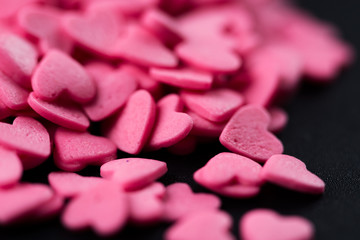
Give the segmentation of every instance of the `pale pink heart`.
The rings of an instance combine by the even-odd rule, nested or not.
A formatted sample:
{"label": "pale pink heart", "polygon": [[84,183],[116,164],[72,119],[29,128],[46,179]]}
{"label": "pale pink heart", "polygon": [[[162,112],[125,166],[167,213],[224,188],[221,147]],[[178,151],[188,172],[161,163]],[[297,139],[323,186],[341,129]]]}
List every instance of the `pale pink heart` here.
{"label": "pale pink heart", "polygon": [[114,113],[118,110],[124,105],[131,94],[136,90],[137,86],[137,82],[134,77],[123,70],[119,69],[105,75],[100,78],[93,76],[95,82],[97,87],[97,94],[94,100],[87,104],[83,106],[84,110],[89,117],[93,121],[99,121],[104,119],[108,117]]}
{"label": "pale pink heart", "polygon": [[131,25],[127,27],[125,32],[119,39],[113,47],[112,52],[113,56],[119,57],[134,63],[142,65],[148,67],[174,67],[177,65],[178,61],[175,55],[169,50],[155,37],[145,29],[135,25]]}
{"label": "pale pink heart", "polygon": [[230,216],[226,212],[211,210],[194,213],[184,217],[178,221],[166,231],[164,239],[167,240],[196,240],[200,239],[213,240],[235,240],[235,238],[230,232],[232,225],[232,220]]}
{"label": "pale pink heart", "polygon": [[71,129],[79,131],[84,131],[90,126],[90,122],[86,115],[85,115],[80,107],[76,104],[70,102],[62,101],[48,102],[43,100],[36,96],[37,95],[33,92],[29,94],[28,103],[34,111],[44,118],[60,126]]}
{"label": "pale pink heart", "polygon": [[109,51],[121,34],[123,30],[122,21],[120,21],[120,17],[115,15],[112,11],[97,11],[91,11],[86,15],[74,14],[76,13],[65,15],[62,20],[62,25],[65,31],[70,37],[72,39],[81,46],[91,51],[104,56],[109,56]]}
{"label": "pale pink heart", "polygon": [[117,114],[103,124],[105,136],[115,143],[120,150],[132,154],[139,154],[149,137],[154,124],[156,112],[156,105],[151,95],[146,90],[138,90],[130,96],[124,108]]}
{"label": "pale pink heart", "polygon": [[66,198],[70,197],[74,197],[80,194],[89,190],[95,186],[106,181],[102,178],[98,177],[87,177],[79,175],[75,173],[67,172],[51,172],[48,176],[48,180],[50,185],[58,195]]}
{"label": "pale pink heart", "polygon": [[164,209],[163,202],[163,198],[165,194],[165,188],[163,184],[155,182],[150,185],[142,189],[132,192],[128,193],[130,205],[130,220],[138,224],[152,224],[162,219]]}
{"label": "pale pink heart", "polygon": [[146,186],[150,184],[157,179],[164,175],[167,171],[167,167],[166,163],[157,160],[141,158],[124,158],[122,159],[114,160],[106,163],[101,166],[100,170],[100,174],[103,178],[111,180],[116,182],[120,184],[123,189],[127,191],[136,190]]}
{"label": "pale pink heart", "polygon": [[241,108],[234,114],[225,127],[219,138],[221,143],[229,150],[260,162],[264,162],[274,154],[279,154],[283,152],[283,146],[280,140],[267,130],[270,121],[270,117],[266,110],[260,107],[252,105],[248,105]]}
{"label": "pale pink heart", "polygon": [[181,88],[189,89],[194,90],[208,90],[212,87],[213,77],[210,73],[184,68],[186,69],[172,69],[150,68],[150,76],[154,79],[160,82],[173,86]]}
{"label": "pale pink heart", "polygon": [[294,157],[286,155],[279,154],[271,156],[265,164],[261,172],[261,175],[264,180],[289,189],[301,192],[313,194],[322,194],[325,190],[325,185],[324,181],[317,176],[306,169],[306,165],[300,160]]}
{"label": "pale pink heart", "polygon": [[180,95],[185,104],[188,108],[207,120],[218,122],[222,122],[228,120],[235,112],[238,108],[244,104],[244,99],[241,94],[235,91],[228,89],[222,88],[224,89],[216,89],[205,92],[187,91],[182,91]]}
{"label": "pale pink heart", "polygon": [[28,102],[27,104],[27,99],[29,95],[29,91],[23,88],[11,79],[5,75],[0,71],[0,100],[9,108],[15,110],[23,110],[29,107]]}
{"label": "pale pink heart", "polygon": [[29,213],[49,201],[54,195],[52,191],[48,186],[41,184],[20,184],[8,189],[0,189],[0,225],[9,224],[22,219]]}
{"label": "pale pink heart", "polygon": [[24,169],[29,169],[34,167],[42,163],[49,157],[51,152],[50,147],[50,142],[49,135],[47,131],[41,123],[32,118],[28,117],[20,117],[15,118],[12,125],[7,123],[0,122],[0,144],[5,147],[9,149],[14,150],[19,156],[22,162]]}
{"label": "pale pink heart", "polygon": [[194,214],[198,212],[204,212],[216,210],[220,207],[221,203],[220,199],[216,196],[212,194],[204,193],[193,193],[190,187],[185,183],[175,183],[170,185],[166,189],[166,193],[164,199],[164,214],[163,218],[169,221],[173,221],[181,219],[189,215]]}
{"label": "pale pink heart", "polygon": [[37,96],[44,100],[53,101],[63,95],[65,95],[75,101],[80,103],[84,103],[88,102],[94,98],[96,94],[96,87],[93,81],[81,64],[76,61],[69,56],[57,50],[51,50],[44,56],[34,72],[32,76],[32,87]]}
{"label": "pale pink heart", "polygon": [[183,105],[178,95],[174,94],[169,94],[161,99],[157,104],[157,114],[153,129],[148,141],[147,146],[148,149],[155,150],[162,148],[171,146],[185,138],[191,130],[193,125],[193,122],[190,116],[185,113],[181,112],[182,108],[178,106]]}
{"label": "pale pink heart", "polygon": [[3,187],[8,187],[14,185],[20,181],[22,175],[23,169],[21,161],[15,152],[2,147],[0,147],[0,188]]}
{"label": "pale pink heart", "polygon": [[314,233],[314,228],[312,223],[306,219],[302,217],[296,216],[283,216],[279,214],[272,210],[266,209],[255,209],[245,214],[241,219],[239,226],[240,233],[241,239],[246,240],[265,240],[309,240],[313,239]]}
{"label": "pale pink heart", "polygon": [[34,46],[29,42],[25,39],[11,33],[1,32],[0,35],[0,70],[14,81],[26,88],[30,88],[31,86],[30,78],[35,68],[37,63],[38,53]]}
{"label": "pale pink heart", "polygon": [[55,149],[54,150],[54,161],[57,166],[61,169],[67,171],[78,171],[84,168],[88,165],[100,165],[111,160],[116,159],[116,146],[111,141],[106,138],[92,135],[86,132],[78,132],[63,128],[58,128],[55,133],[54,138]]}
{"label": "pale pink heart", "polygon": [[99,236],[107,236],[112,235],[120,231],[127,221],[129,212],[128,207],[128,199],[126,194],[119,190],[118,185],[113,183],[102,183],[72,199],[65,209],[62,216],[62,221],[66,228],[73,230],[79,230],[91,227]]}

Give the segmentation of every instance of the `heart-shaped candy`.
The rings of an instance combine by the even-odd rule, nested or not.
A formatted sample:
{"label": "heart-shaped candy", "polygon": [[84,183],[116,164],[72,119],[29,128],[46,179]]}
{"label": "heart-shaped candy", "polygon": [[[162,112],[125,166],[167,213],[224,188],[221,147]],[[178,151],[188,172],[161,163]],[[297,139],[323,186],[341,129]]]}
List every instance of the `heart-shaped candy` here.
{"label": "heart-shaped candy", "polygon": [[169,50],[158,40],[148,32],[144,29],[139,26],[134,25],[130,25],[125,32],[120,38],[117,42],[113,48],[113,55],[138,64],[149,67],[175,67],[178,61],[175,55]]}
{"label": "heart-shaped candy", "polygon": [[36,96],[37,95],[33,92],[29,94],[28,103],[34,111],[46,119],[60,126],[71,129],[79,131],[85,131],[89,127],[90,123],[89,119],[87,117],[79,106],[73,103],[62,101],[48,102],[43,100]]}
{"label": "heart-shaped candy", "polygon": [[0,71],[0,100],[9,108],[15,110],[22,110],[28,108],[28,106],[27,99],[29,95],[29,91],[21,87],[15,82],[5,75]]}
{"label": "heart-shaped candy", "polygon": [[230,232],[232,225],[232,219],[226,212],[211,210],[194,213],[184,217],[178,221],[166,231],[165,236],[165,240],[197,240],[201,239],[212,240],[235,240],[235,239]]}
{"label": "heart-shaped candy", "polygon": [[260,177],[261,165],[248,158],[232,153],[223,152],[210,159],[206,165],[194,173],[194,178],[197,183],[214,191],[224,195],[236,197],[251,197],[255,195],[259,192],[259,187],[263,182]]}
{"label": "heart-shaped candy", "polygon": [[105,181],[107,181],[102,178],[98,177],[87,177],[81,176],[75,173],[67,172],[51,172],[48,176],[48,180],[50,185],[59,196],[66,197],[73,197],[87,191],[97,185]]}
{"label": "heart-shaped candy", "polygon": [[204,92],[186,91],[182,91],[180,95],[185,104],[188,108],[207,120],[218,122],[222,122],[228,120],[234,113],[238,108],[244,104],[244,98],[238,92],[228,89],[217,89]]}
{"label": "heart-shaped candy", "polygon": [[42,205],[47,202],[53,197],[53,193],[51,189],[47,186],[42,184],[20,184],[8,189],[0,189],[0,225],[8,224],[13,222],[19,220],[24,217],[30,212],[36,209]]}
{"label": "heart-shaped candy", "polygon": [[306,193],[315,194],[322,194],[325,189],[325,183],[317,176],[306,169],[306,165],[297,158],[286,155],[278,154],[271,156],[265,164],[261,172],[261,177],[265,180],[283,187],[302,192]]}
{"label": "heart-shaped candy", "polygon": [[165,194],[165,188],[163,184],[156,182],[144,188],[137,191],[131,192],[128,193],[130,205],[130,218],[133,222],[143,224],[149,223],[153,223],[159,221],[162,217],[164,208],[163,205],[163,198]]}
{"label": "heart-shaped candy", "polygon": [[241,220],[239,225],[240,231],[241,239],[246,240],[309,240],[313,239],[314,229],[312,223],[305,219],[301,217],[295,216],[288,216],[284,217],[273,211],[268,209],[257,209],[249,212],[244,215]]}
{"label": "heart-shaped candy", "polygon": [[84,109],[86,113],[92,121],[99,121],[104,119],[110,116],[124,105],[131,94],[135,91],[137,87],[137,83],[135,78],[131,75],[124,71],[120,69],[99,78],[95,76],[92,76],[97,86],[97,94],[94,100],[88,104],[84,105]]}
{"label": "heart-shaped candy", "polygon": [[270,121],[270,117],[266,110],[260,107],[251,105],[241,108],[234,114],[225,127],[219,138],[222,144],[231,151],[261,162],[264,162],[274,154],[279,154],[283,152],[283,146],[280,140],[279,140],[271,133],[267,129]]}
{"label": "heart-shaped candy", "polygon": [[138,154],[142,149],[151,133],[152,128],[154,124],[156,111],[156,105],[151,95],[146,90],[138,90],[130,96],[124,108],[116,115],[103,124],[105,135],[116,144],[119,149],[130,154]]}
{"label": "heart-shaped candy", "polygon": [[68,96],[73,100],[80,103],[84,103],[88,102],[94,98],[96,94],[96,87],[93,81],[81,64],[77,62],[72,58],[58,50],[51,50],[46,54],[38,65],[32,77],[32,87],[37,96],[43,99],[43,100],[52,101],[64,94]]}
{"label": "heart-shaped candy", "polygon": [[97,11],[93,10],[95,11],[90,11],[88,15],[73,14],[65,15],[63,18],[63,27],[66,33],[76,42],[83,47],[98,54],[105,56],[108,56],[109,49],[113,46],[123,30],[121,24],[120,17],[116,16],[112,11]]}
{"label": "heart-shaped candy", "polygon": [[100,173],[103,178],[109,179],[118,183],[122,186],[124,190],[135,190],[147,186],[155,180],[163,175],[167,172],[167,166],[165,162],[150,159],[138,158],[124,158],[122,159],[114,160],[106,163],[102,165],[100,169]]}
{"label": "heart-shaped candy", "polygon": [[175,51],[178,57],[190,65],[203,70],[209,71],[215,73],[230,73],[234,72],[239,69],[242,63],[240,57],[226,47],[223,47],[219,44],[206,44],[194,42],[188,42],[177,45]]}
{"label": "heart-shaped candy", "polygon": [[93,228],[96,233],[102,236],[107,236],[112,235],[119,231],[125,224],[128,217],[128,198],[119,188],[117,184],[106,182],[107,183],[102,183],[72,199],[63,212],[62,219],[63,224],[68,228],[72,230],[80,230],[89,227]]}
{"label": "heart-shaped candy", "polygon": [[161,99],[157,104],[157,115],[152,133],[149,139],[147,147],[148,149],[155,150],[162,148],[171,146],[185,138],[191,130],[193,125],[193,122],[190,116],[185,113],[178,112],[182,110],[182,106],[181,101],[178,95],[174,94],[170,94]]}
{"label": "heart-shaped candy", "polygon": [[281,132],[285,127],[288,121],[288,116],[286,112],[282,109],[280,108],[274,107],[269,109],[269,113],[271,118],[268,128],[270,132],[276,133]]}
{"label": "heart-shaped candy", "polygon": [[0,6],[2,6],[0,10],[0,19],[4,20],[2,19],[10,18],[15,15],[16,15],[16,11],[17,13],[24,5],[31,4],[37,2],[39,2],[39,0],[19,0],[8,2],[10,1],[4,0],[0,0]]}
{"label": "heart-shaped candy", "polygon": [[[0,70],[8,76],[14,81],[26,88],[30,88],[31,86],[30,77],[36,67],[38,55],[37,51],[31,43],[24,39],[16,35],[9,33],[1,32],[0,37]],[[5,3],[1,6],[5,5],[5,6],[9,3]]]}
{"label": "heart-shaped candy", "polygon": [[14,185],[20,180],[23,170],[23,168],[20,160],[16,153],[0,146],[0,188],[2,187],[6,187]]}
{"label": "heart-shaped candy", "polygon": [[219,137],[224,128],[226,124],[226,122],[216,122],[210,121],[200,116],[196,113],[188,109],[187,108],[186,113],[192,118],[193,122],[193,127],[191,131],[191,134],[196,136],[211,137]]}
{"label": "heart-shaped candy", "polygon": [[54,160],[56,165],[61,169],[68,171],[78,171],[82,169],[88,165],[101,165],[106,162],[111,160],[116,159],[116,147],[111,141],[106,138],[92,135],[86,132],[78,132],[70,130],[63,128],[58,128],[55,133],[54,138],[55,149],[54,150]]}
{"label": "heart-shaped candy", "polygon": [[185,68],[186,69],[169,69],[152,68],[150,71],[150,76],[154,79],[160,82],[177,87],[188,89],[197,90],[206,90],[210,89],[213,81],[213,76],[207,72],[203,72]]}
{"label": "heart-shaped candy", "polygon": [[12,150],[16,151],[20,158],[22,162],[24,169],[32,168],[42,163],[46,159],[50,156],[50,142],[49,135],[46,129],[37,121],[29,117],[23,117],[19,116],[14,120],[12,125],[7,123],[0,122],[0,144],[5,147]]}
{"label": "heart-shaped candy", "polygon": [[203,193],[193,193],[190,187],[185,183],[176,183],[169,185],[166,189],[166,193],[164,199],[164,214],[163,218],[169,221],[173,221],[181,219],[191,214],[204,211],[205,212],[214,210],[219,208],[221,204],[220,199],[216,196],[211,194]]}

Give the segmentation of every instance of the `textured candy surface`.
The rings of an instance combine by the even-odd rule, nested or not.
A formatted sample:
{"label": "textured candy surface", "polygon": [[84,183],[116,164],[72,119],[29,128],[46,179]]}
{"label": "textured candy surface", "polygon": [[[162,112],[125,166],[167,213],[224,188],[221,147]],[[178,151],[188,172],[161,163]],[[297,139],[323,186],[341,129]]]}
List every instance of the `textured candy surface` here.
{"label": "textured candy surface", "polygon": [[101,166],[100,171],[101,177],[112,180],[118,183],[126,190],[135,190],[148,185],[163,175],[167,172],[167,167],[166,163],[159,161],[150,159],[138,158],[124,158],[108,162]]}
{"label": "textured candy surface", "polygon": [[248,157],[261,162],[265,162],[270,157],[275,154],[283,153],[283,145],[276,137],[267,130],[268,125],[270,121],[270,118],[267,112],[263,108],[251,105],[248,105],[238,110],[228,122],[220,136],[220,141],[225,147],[234,152]]}
{"label": "textured candy surface", "polygon": [[0,100],[9,108],[15,110],[22,110],[27,108],[28,106],[27,99],[29,95],[29,91],[25,89],[20,86],[15,82],[0,71]]}
{"label": "textured candy surface", "polygon": [[286,155],[277,154],[272,156],[265,164],[261,172],[261,177],[265,180],[286,188],[306,193],[316,194],[320,194],[324,192],[325,188],[325,183],[317,176],[306,169],[306,165],[300,160],[294,157]]}
{"label": "textured candy surface", "polygon": [[152,97],[146,90],[138,90],[131,95],[125,107],[104,126],[105,135],[115,143],[120,150],[132,154],[138,154],[144,146],[151,132],[155,120],[156,112],[156,106]]}
{"label": "textured candy surface", "polygon": [[239,226],[241,234],[241,238],[245,240],[261,240],[265,239],[270,240],[287,240],[291,239],[296,240],[308,240],[313,239],[314,231],[312,223],[305,219],[301,217],[295,216],[283,216],[271,210],[267,209],[257,209],[249,212],[244,215],[241,220]]}

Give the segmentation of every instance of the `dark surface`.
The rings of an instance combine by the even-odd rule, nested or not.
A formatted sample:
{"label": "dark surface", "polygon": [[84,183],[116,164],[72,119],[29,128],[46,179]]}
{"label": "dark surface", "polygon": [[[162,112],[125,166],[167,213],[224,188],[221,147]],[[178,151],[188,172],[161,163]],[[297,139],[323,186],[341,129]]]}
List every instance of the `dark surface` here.
{"label": "dark surface", "polygon": [[[316,240],[360,239],[360,90],[360,65],[357,61],[351,68],[347,69],[329,86],[316,87],[309,84],[304,84],[299,92],[298,96],[286,107],[290,117],[289,125],[279,136],[285,147],[285,153],[295,156],[304,161],[309,169],[322,178],[326,183],[326,193],[322,196],[310,196],[289,191],[270,185],[266,185],[259,196],[250,200],[222,199],[222,208],[233,216],[234,221],[233,232],[238,237],[238,221],[243,214],[253,208],[264,207],[274,209],[284,214],[292,214],[304,216],[313,222],[316,228]],[[360,46],[360,31],[358,25],[360,21],[359,3],[355,0],[303,0],[298,3],[320,18],[335,24],[340,28],[345,39],[351,42],[354,47]],[[195,170],[201,167],[214,155],[225,150],[220,144],[208,144],[200,146],[194,154],[184,157],[173,156],[164,151],[144,156],[166,161],[168,165],[169,171],[161,181],[167,184],[179,181],[189,183],[195,191],[207,191],[193,182],[192,175]],[[0,239],[98,239],[92,232],[71,233],[63,228],[57,219],[45,223],[9,228],[0,228]],[[169,225],[161,225],[154,227],[127,227],[114,239],[161,239],[164,231]],[[42,182],[46,181],[46,173],[55,168],[49,162],[40,167],[27,172],[24,177],[24,181]],[[84,171],[83,174],[98,174],[98,168],[91,168]]]}

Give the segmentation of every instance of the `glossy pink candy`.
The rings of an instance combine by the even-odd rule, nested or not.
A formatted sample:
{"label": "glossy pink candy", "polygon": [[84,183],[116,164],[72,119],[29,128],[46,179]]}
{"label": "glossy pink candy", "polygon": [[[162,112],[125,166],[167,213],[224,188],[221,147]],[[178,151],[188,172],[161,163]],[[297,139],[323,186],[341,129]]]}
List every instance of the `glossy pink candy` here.
{"label": "glossy pink candy", "polygon": [[4,187],[8,187],[14,185],[18,182],[19,182],[22,175],[23,169],[21,161],[15,152],[2,147],[0,147],[0,188]]}
{"label": "glossy pink candy", "polygon": [[182,91],[180,95],[186,106],[200,116],[208,120],[218,122],[222,122],[228,120],[237,109],[244,104],[244,100],[241,94],[235,91],[228,89],[215,89],[206,92]]}
{"label": "glossy pink candy", "polygon": [[173,145],[186,137],[192,129],[193,123],[192,118],[185,113],[181,112],[182,108],[182,103],[178,95],[174,94],[169,94],[160,100],[157,104],[157,114],[155,122],[152,133],[149,138],[147,146],[148,149],[155,150]]}
{"label": "glossy pink candy", "polygon": [[90,126],[90,122],[86,115],[84,114],[82,110],[77,104],[69,102],[63,101],[48,102],[43,100],[36,96],[37,95],[33,92],[29,94],[28,103],[34,111],[44,118],[60,126],[71,129],[79,131],[84,131]]}
{"label": "glossy pink candy", "polygon": [[182,88],[194,90],[206,90],[210,89],[213,81],[213,76],[209,73],[198,71],[190,69],[169,69],[151,68],[150,71],[150,76],[154,79],[160,82],[177,87]]}
{"label": "glossy pink candy", "polygon": [[94,100],[84,106],[84,110],[89,117],[93,121],[99,121],[104,119],[108,117],[114,113],[118,110],[124,105],[131,94],[136,90],[137,86],[136,79],[125,71],[120,69],[98,77],[94,76],[93,77],[97,87],[97,94]]}
{"label": "glossy pink candy", "polygon": [[213,240],[235,240],[235,239],[230,232],[232,225],[232,220],[230,216],[226,213],[221,211],[208,210],[194,213],[184,217],[178,221],[166,231],[165,236],[165,240],[196,240],[200,239]]}
{"label": "glossy pink candy", "polygon": [[27,99],[29,95],[29,91],[25,89],[19,85],[0,71],[0,100],[9,108],[15,110],[23,110],[27,108],[28,108],[28,106]]}
{"label": "glossy pink candy", "polygon": [[139,26],[131,25],[127,27],[124,33],[119,39],[113,48],[113,55],[124,59],[134,63],[148,67],[175,67],[177,64],[177,59],[175,55],[169,50],[164,46],[163,46],[161,42],[145,29]]}
{"label": "glossy pink candy", "polygon": [[278,154],[279,155],[273,155],[265,164],[261,172],[261,175],[264,180],[289,189],[305,193],[316,194],[322,194],[325,189],[325,183],[317,176],[306,169],[306,166],[303,162],[296,158],[291,156]]}
{"label": "glossy pink candy", "polygon": [[211,194],[205,193],[193,193],[189,185],[185,183],[175,183],[170,185],[166,189],[166,193],[164,199],[164,214],[163,218],[169,221],[173,221],[181,219],[189,215],[198,213],[199,212],[204,212],[216,210],[220,207],[221,203],[220,199],[216,196]]}
{"label": "glossy pink candy", "polygon": [[48,180],[50,185],[58,195],[66,198],[70,197],[74,197],[80,194],[89,190],[99,184],[105,181],[107,181],[102,178],[98,177],[87,177],[79,175],[75,173],[69,172],[51,172],[48,176]]}
{"label": "glossy pink candy", "polygon": [[249,212],[244,215],[241,220],[239,226],[241,239],[246,240],[290,240],[309,240],[313,239],[314,232],[314,228],[311,222],[301,217],[297,216],[283,216],[271,210],[265,209],[257,209]]}
{"label": "glossy pink candy", "polygon": [[120,185],[124,190],[129,191],[139,189],[148,185],[163,175],[167,172],[167,166],[165,162],[150,159],[140,158],[124,158],[122,159],[114,160],[106,163],[102,165],[100,169],[100,173],[103,178],[112,180],[120,184]]}
{"label": "glossy pink candy", "polygon": [[31,88],[30,78],[36,66],[37,62],[38,55],[37,51],[31,43],[24,39],[16,35],[10,33],[2,32],[0,34],[0,70],[14,81],[26,88]]}
{"label": "glossy pink candy", "polygon": [[267,129],[271,118],[264,108],[251,105],[241,108],[234,114],[225,127],[219,138],[222,144],[231,151],[251,158],[260,162],[264,162],[274,154],[279,154],[283,152],[283,146],[280,140],[279,140],[271,133]]}
{"label": "glossy pink candy", "polygon": [[150,185],[142,189],[132,192],[128,192],[130,206],[129,208],[130,216],[130,220],[136,223],[141,224],[152,224],[162,219],[164,209],[163,202],[163,198],[165,194],[165,186],[161,183],[155,182]]}
{"label": "glossy pink candy", "polygon": [[103,125],[105,134],[109,139],[115,143],[120,150],[132,154],[138,154],[142,149],[151,133],[152,128],[155,120],[156,106],[152,97],[146,90],[138,90],[131,95],[123,109],[116,115]]}
{"label": "glossy pink candy", "polygon": [[81,64],[77,62],[69,56],[57,50],[51,50],[46,54],[38,65],[32,77],[32,87],[37,96],[44,100],[53,101],[64,94],[73,100],[80,103],[84,103],[88,102],[94,98],[96,94],[96,87],[93,81]]}
{"label": "glossy pink candy", "polygon": [[91,227],[98,235],[105,236],[113,235],[121,229],[125,224],[128,217],[128,200],[126,195],[119,188],[117,184],[111,183],[102,183],[72,199],[65,209],[62,216],[62,221],[66,228],[73,230],[79,230]]}
{"label": "glossy pink candy", "polygon": [[49,135],[47,131],[42,124],[32,118],[28,117],[20,117],[15,118],[12,125],[4,122],[0,122],[0,144],[3,146],[16,152],[20,158],[22,162],[24,169],[29,169],[34,167],[40,164],[47,159],[50,155],[50,142]]}
{"label": "glossy pink candy", "polygon": [[20,184],[13,187],[9,189],[0,189],[0,225],[9,224],[22,219],[29,213],[47,202],[53,197],[53,193],[51,189],[47,186],[42,184],[31,184]]}
{"label": "glossy pink candy", "polygon": [[261,165],[248,158],[232,153],[223,152],[218,154],[209,161],[206,165],[198,170],[194,174],[194,178],[196,182],[214,191],[226,196],[236,197],[241,198],[252,197],[260,192],[260,186],[263,182],[260,177]]}
{"label": "glossy pink candy", "polygon": [[67,171],[78,171],[82,169],[88,165],[101,165],[106,162],[111,160],[116,159],[116,147],[111,141],[106,138],[92,135],[86,132],[78,132],[62,128],[58,128],[55,133],[54,138],[55,149],[54,150],[54,160],[56,165],[61,169]]}
{"label": "glossy pink candy", "polygon": [[242,63],[240,57],[230,50],[229,49],[218,44],[202,44],[194,42],[186,42],[178,45],[175,50],[177,56],[191,66],[204,70],[209,71],[215,73],[229,73],[234,72],[239,69]]}
{"label": "glossy pink candy", "polygon": [[91,51],[104,56],[108,56],[111,48],[113,46],[123,30],[123,27],[121,23],[120,18],[110,11],[94,11],[96,10],[88,12],[86,15],[73,14],[69,14],[64,16],[62,21],[65,32],[76,42],[81,46]]}

